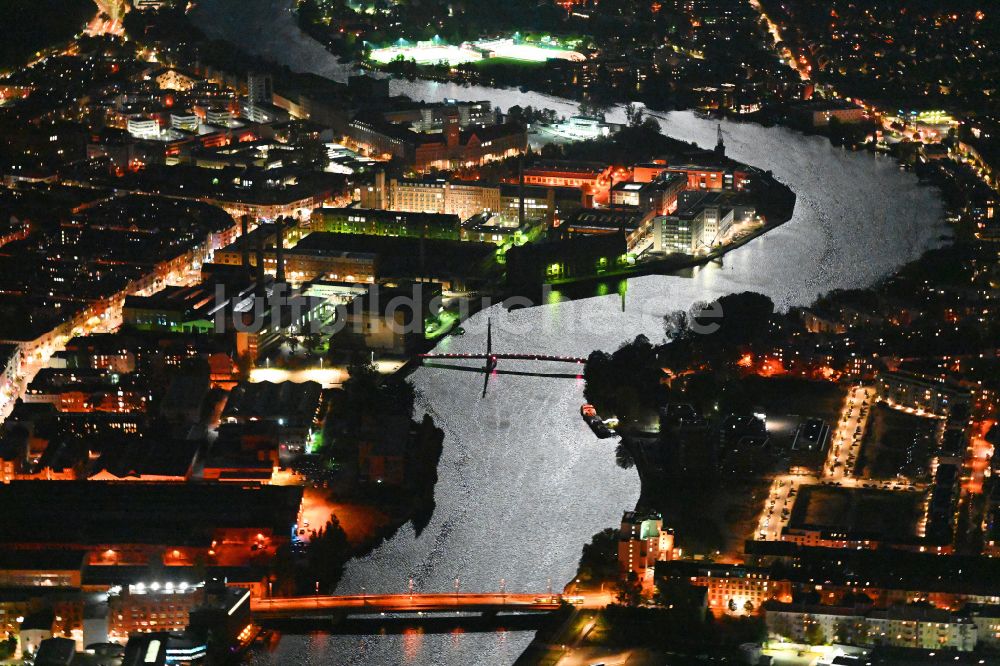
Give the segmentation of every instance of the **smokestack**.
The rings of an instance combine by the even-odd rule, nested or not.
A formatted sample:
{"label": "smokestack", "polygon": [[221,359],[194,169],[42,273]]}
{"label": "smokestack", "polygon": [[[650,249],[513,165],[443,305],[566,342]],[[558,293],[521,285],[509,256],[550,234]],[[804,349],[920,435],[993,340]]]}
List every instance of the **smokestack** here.
{"label": "smokestack", "polygon": [[264,241],[263,230],[259,227],[256,234],[256,278],[255,291],[257,295],[262,297],[266,295],[264,257],[265,253],[264,248]]}
{"label": "smokestack", "polygon": [[283,242],[285,222],[285,218],[279,218],[276,222],[276,235],[275,248],[276,266],[275,279],[276,283],[285,283],[285,277],[284,254]]}
{"label": "smokestack", "polygon": [[241,255],[242,265],[247,274],[251,272],[250,268],[249,249],[248,244],[250,240],[248,236],[249,230],[249,215],[244,215],[240,217],[241,231]]}
{"label": "smokestack", "polygon": [[523,162],[523,155],[519,157],[518,163],[519,167],[518,182],[518,194],[519,200],[518,217],[519,227],[523,227],[525,220],[525,206],[524,185]]}
{"label": "smokestack", "polygon": [[426,274],[425,268],[426,250],[425,246],[426,236],[426,228],[420,237],[419,252],[419,276],[420,280],[423,280]]}
{"label": "smokestack", "polygon": [[384,170],[380,170],[376,173],[375,180],[375,184],[376,194],[374,207],[378,209],[385,210],[389,208],[387,204],[387,198],[385,172]]}

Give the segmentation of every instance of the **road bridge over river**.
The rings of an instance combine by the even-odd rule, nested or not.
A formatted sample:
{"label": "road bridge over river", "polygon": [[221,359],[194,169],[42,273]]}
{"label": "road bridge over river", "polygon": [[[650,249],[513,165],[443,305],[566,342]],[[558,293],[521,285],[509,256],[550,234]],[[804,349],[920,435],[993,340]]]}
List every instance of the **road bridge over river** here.
{"label": "road bridge over river", "polygon": [[388,613],[481,613],[485,614],[504,613],[548,613],[559,609],[563,602],[562,595],[494,592],[487,593],[469,592],[448,593],[336,595],[277,597],[256,599],[251,602],[251,611],[256,621],[329,618],[358,615],[368,615]]}

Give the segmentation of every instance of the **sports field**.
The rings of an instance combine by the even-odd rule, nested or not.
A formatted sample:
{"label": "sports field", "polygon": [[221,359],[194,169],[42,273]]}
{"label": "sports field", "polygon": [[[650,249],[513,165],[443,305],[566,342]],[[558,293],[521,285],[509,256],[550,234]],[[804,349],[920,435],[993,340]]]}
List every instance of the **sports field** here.
{"label": "sports field", "polygon": [[423,41],[413,44],[401,40],[392,46],[371,50],[370,60],[383,64],[391,62],[402,56],[403,60],[412,60],[419,64],[432,64],[445,63],[451,66],[467,63],[495,59],[528,63],[533,62],[537,63],[553,59],[580,61],[584,60],[584,56],[578,52],[557,46],[519,43],[510,38],[467,42],[457,46],[448,44],[440,40]]}

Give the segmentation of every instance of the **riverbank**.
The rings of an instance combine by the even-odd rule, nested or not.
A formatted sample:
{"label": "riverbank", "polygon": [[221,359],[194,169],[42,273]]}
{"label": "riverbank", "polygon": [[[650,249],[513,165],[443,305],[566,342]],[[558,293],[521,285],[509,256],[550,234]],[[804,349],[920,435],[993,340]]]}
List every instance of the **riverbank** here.
{"label": "riverbank", "polygon": [[725,255],[738,249],[786,223],[792,218],[790,214],[787,218],[771,223],[766,223],[730,242],[718,247],[703,255],[685,255],[677,254],[637,261],[635,265],[621,269],[608,271],[598,276],[550,281],[547,285],[557,286],[622,279],[635,278],[654,275],[675,275],[683,271],[715,262],[720,262]]}
{"label": "riverbank", "polygon": [[287,593],[303,594],[311,592],[331,593],[340,582],[346,562],[368,555],[407,524],[417,534],[425,529],[434,512],[434,495],[445,434],[428,414],[414,420],[414,388],[400,373],[384,376],[368,361],[349,365],[349,378],[329,396],[328,412],[314,452],[296,462],[293,469],[310,483],[300,513],[299,537],[309,545],[302,549],[293,544],[291,567],[279,580],[279,586]]}
{"label": "riverbank", "polygon": [[293,547],[288,569],[277,565],[277,588],[284,594],[332,593],[340,582],[347,562],[370,554],[408,525],[419,534],[426,527],[434,511],[434,493],[444,437],[443,431],[435,427],[432,420],[427,419],[422,423],[413,422],[418,434],[411,437],[414,441],[406,445],[419,454],[418,469],[408,469],[410,475],[404,487],[370,483],[358,484],[348,462],[348,469],[341,470],[349,479],[336,476],[323,480],[315,480],[314,485],[306,489],[302,509],[301,539],[309,544],[304,548]]}
{"label": "riverbank", "polygon": [[[405,590],[409,575],[423,591],[450,590],[459,576],[463,589],[495,590],[502,576],[509,588],[544,590],[549,577],[557,584],[574,579],[581,548],[595,533],[620,520],[622,510],[636,505],[640,490],[636,470],[623,470],[614,464],[614,447],[599,443],[581,419],[582,382],[527,374],[497,374],[483,398],[481,375],[422,366],[410,375],[417,389],[419,410],[431,413],[446,435],[432,521],[418,538],[406,525],[368,557],[348,563],[339,591]],[[747,289],[768,294],[781,309],[812,302],[818,292],[869,285],[936,244],[945,229],[936,195],[888,161],[831,149],[828,142],[775,128],[722,122],[729,156],[768,170],[797,193],[794,217],[771,232],[767,242],[746,244],[727,255],[725,270],[710,262],[685,278],[652,276],[629,280],[627,303],[614,293],[541,308],[494,309],[469,318],[464,336],[448,336],[442,343],[449,352],[477,352],[485,347],[486,317],[493,318],[494,343],[514,351],[579,356],[596,349],[610,349],[640,333],[661,339],[664,313]],[[254,665],[305,663],[323,654],[375,665],[463,663],[509,666],[533,638],[521,631],[502,634],[427,635],[405,641],[397,636],[359,637],[330,636],[286,637],[275,653],[256,660]],[[201,7],[211,11],[202,26],[296,70],[343,78],[348,69],[295,29],[284,2],[252,0],[236,15],[223,3],[202,0]],[[511,89],[489,89],[392,80],[391,91],[417,100],[438,101],[447,98],[484,99],[504,110],[514,105],[552,108],[565,115],[576,113],[577,103]],[[716,123],[688,113],[655,114],[665,133],[709,147],[716,143]],[[611,122],[624,122],[624,110],[616,107],[608,111]],[[557,537],[540,525],[560,525]],[[544,372],[543,363],[524,368]]]}

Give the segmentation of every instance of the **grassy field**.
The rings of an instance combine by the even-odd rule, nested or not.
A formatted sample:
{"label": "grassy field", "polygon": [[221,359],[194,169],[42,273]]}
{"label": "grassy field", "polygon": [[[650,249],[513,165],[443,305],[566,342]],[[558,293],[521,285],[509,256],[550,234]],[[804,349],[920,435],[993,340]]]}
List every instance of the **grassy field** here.
{"label": "grassy field", "polygon": [[934,431],[937,421],[909,414],[879,404],[872,407],[869,424],[863,440],[857,466],[860,474],[875,479],[894,479],[899,472],[912,477],[920,476],[919,471],[927,469],[934,442]]}
{"label": "grassy field", "polygon": [[482,60],[470,63],[476,68],[487,72],[492,67],[504,67],[541,68],[547,63],[543,61],[532,61],[503,57],[496,57]]}
{"label": "grassy field", "polygon": [[916,535],[916,525],[920,512],[921,494],[916,492],[904,492],[819,485],[801,487],[789,523],[790,528],[813,528],[869,534],[874,538],[905,538]]}

